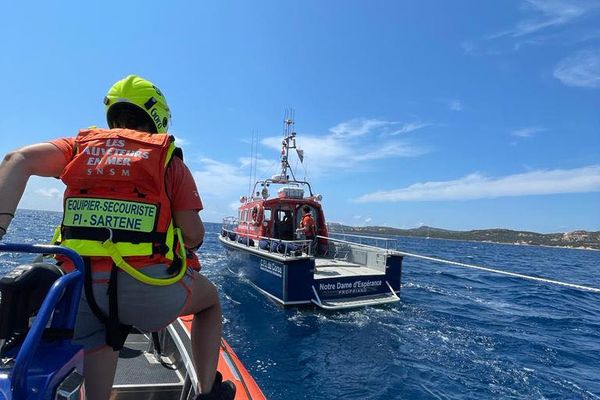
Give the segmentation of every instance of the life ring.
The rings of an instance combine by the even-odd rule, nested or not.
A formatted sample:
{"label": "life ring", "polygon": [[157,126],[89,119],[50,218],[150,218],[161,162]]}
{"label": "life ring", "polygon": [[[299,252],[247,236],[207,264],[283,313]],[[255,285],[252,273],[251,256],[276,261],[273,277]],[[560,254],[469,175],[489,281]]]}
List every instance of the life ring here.
{"label": "life ring", "polygon": [[252,208],[251,215],[252,224],[256,225],[260,225],[262,221],[263,215],[263,206],[261,205],[256,205]]}

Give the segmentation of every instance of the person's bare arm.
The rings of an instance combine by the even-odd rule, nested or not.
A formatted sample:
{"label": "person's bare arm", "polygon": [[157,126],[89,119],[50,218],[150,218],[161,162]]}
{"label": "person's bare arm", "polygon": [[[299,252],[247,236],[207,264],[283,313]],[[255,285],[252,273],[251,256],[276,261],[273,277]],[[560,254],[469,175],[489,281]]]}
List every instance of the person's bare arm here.
{"label": "person's bare arm", "polygon": [[205,231],[203,223],[197,211],[195,210],[185,210],[183,211],[175,211],[173,217],[176,225],[183,231],[184,241],[187,248],[194,248],[201,244],[204,238]]}
{"label": "person's bare arm", "polygon": [[[41,143],[24,147],[7,154],[0,165],[0,213],[5,213],[14,214],[15,211],[24,191],[28,180],[30,176],[34,175],[46,177],[59,177],[67,163],[62,151],[55,146],[49,143]],[[6,230],[12,218],[10,215],[0,215],[0,227]],[[0,229],[0,236],[4,232]]]}

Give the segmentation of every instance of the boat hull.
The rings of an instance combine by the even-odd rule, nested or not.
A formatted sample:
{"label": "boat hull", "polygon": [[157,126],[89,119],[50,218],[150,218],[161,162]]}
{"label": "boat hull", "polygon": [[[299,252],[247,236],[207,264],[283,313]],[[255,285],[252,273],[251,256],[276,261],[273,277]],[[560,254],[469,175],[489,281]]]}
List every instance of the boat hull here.
{"label": "boat hull", "polygon": [[[236,400],[265,400],[266,398],[257,383],[230,346],[223,337],[221,341],[217,370],[222,374],[224,380],[228,380],[234,383],[236,387]],[[193,316],[189,315],[180,317],[176,323],[179,323],[188,339],[191,337],[192,324]]]}
{"label": "boat hull", "polygon": [[305,304],[311,304],[312,295],[311,286],[313,279],[313,273],[315,265],[314,258],[294,258],[284,259],[275,254],[264,253],[256,249],[241,249],[235,242],[231,243],[226,240],[221,240],[230,260],[229,266],[232,272],[243,276],[261,292],[283,306],[289,306]]}
{"label": "boat hull", "polygon": [[358,264],[325,258],[304,256],[287,256],[264,251],[256,247],[249,246],[230,240],[225,236],[218,236],[230,259],[229,266],[232,272],[242,275],[258,290],[282,306],[315,305],[327,309],[337,309],[398,302],[401,282],[402,255],[386,254],[383,261],[379,260],[381,266],[380,270],[362,267]]}

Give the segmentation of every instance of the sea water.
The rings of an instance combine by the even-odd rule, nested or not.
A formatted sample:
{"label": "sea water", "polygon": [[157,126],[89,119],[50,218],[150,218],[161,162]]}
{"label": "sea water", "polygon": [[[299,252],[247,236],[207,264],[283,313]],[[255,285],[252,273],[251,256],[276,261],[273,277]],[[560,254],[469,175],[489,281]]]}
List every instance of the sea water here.
{"label": "sea water", "polygon": [[[200,251],[203,272],[218,286],[223,305],[224,335],[269,399],[554,399],[600,399],[600,294],[593,293],[410,258],[404,260],[400,302],[391,305],[336,312],[305,308],[283,309],[253,289],[243,277],[232,274],[227,268],[228,261],[217,239],[219,224],[207,224],[207,236]],[[600,287],[600,252],[594,251],[399,237],[399,248],[409,252],[591,286]],[[4,241],[34,243],[46,242],[62,216],[58,213],[20,210]],[[1,254],[1,274],[31,257]]]}

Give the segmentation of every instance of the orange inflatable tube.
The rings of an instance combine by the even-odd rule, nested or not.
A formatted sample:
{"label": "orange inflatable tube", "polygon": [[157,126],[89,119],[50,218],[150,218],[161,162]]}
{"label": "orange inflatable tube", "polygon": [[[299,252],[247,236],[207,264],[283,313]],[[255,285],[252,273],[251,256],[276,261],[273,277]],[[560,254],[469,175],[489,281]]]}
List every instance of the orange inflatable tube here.
{"label": "orange inflatable tube", "polygon": [[[266,400],[265,396],[256,382],[224,338],[222,338],[218,363],[218,369],[223,376],[223,379],[232,381],[236,386],[236,400]],[[192,316],[184,316],[179,318],[188,332],[191,332]]]}

